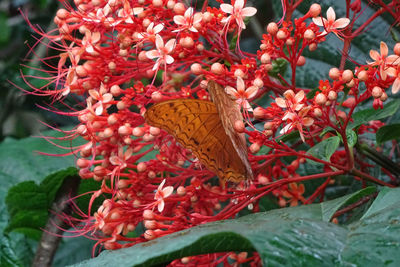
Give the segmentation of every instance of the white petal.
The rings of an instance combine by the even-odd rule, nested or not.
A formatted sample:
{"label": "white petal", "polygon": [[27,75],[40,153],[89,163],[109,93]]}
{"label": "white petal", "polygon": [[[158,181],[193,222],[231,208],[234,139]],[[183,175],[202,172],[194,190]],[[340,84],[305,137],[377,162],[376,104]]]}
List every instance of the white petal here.
{"label": "white petal", "polygon": [[163,31],[164,25],[163,24],[159,24],[157,25],[153,28],[153,32],[156,34],[160,32],[162,29]]}
{"label": "white petal", "polygon": [[241,77],[237,77],[237,91],[238,93],[246,91],[245,90],[245,84],[242,78]]}
{"label": "white petal", "polygon": [[136,15],[137,15],[143,12],[144,10],[144,8],[140,7],[136,7],[134,8],[133,9],[133,14]]}
{"label": "white petal", "polygon": [[189,18],[193,15],[193,8],[191,7],[187,9],[184,14],[184,17]]}
{"label": "white petal", "polygon": [[281,108],[287,108],[287,106],[286,101],[282,98],[279,97],[275,99],[276,104]]}
{"label": "white petal", "polygon": [[228,4],[221,4],[220,7],[221,10],[226,13],[232,14],[233,10],[233,6]]}
{"label": "white petal", "polygon": [[95,90],[89,90],[88,92],[91,97],[97,100],[98,99],[100,98],[100,94]]}
{"label": "white petal", "polygon": [[113,95],[109,93],[105,93],[107,94],[104,94],[102,98],[103,98],[103,102],[102,100],[103,103],[107,103],[111,101],[113,99]]}
{"label": "white petal", "polygon": [[394,82],[392,86],[392,93],[395,94],[399,92],[400,88],[400,78],[397,78]]}
{"label": "white petal", "polygon": [[245,94],[246,92],[246,98],[249,99],[253,98],[257,93],[259,88],[256,86],[250,86],[250,87],[246,89]]}
{"label": "white petal", "polygon": [[163,180],[160,184],[157,190],[160,191],[162,190],[162,188],[164,185],[166,181],[166,179],[163,179]]}
{"label": "white petal", "polygon": [[163,210],[165,205],[164,200],[161,200],[158,205],[158,211],[161,213]]}
{"label": "white petal", "polygon": [[242,9],[244,5],[244,1],[242,0],[236,0],[234,4],[235,9]]}
{"label": "white petal", "polygon": [[186,22],[185,21],[184,17],[180,15],[177,15],[173,17],[173,19],[175,23],[176,24],[178,25],[182,25]]}
{"label": "white petal", "polygon": [[285,134],[291,129],[292,125],[292,123],[287,124],[284,128],[281,129],[280,134]]}
{"label": "white petal", "polygon": [[98,117],[99,116],[103,113],[103,106],[100,102],[100,105],[96,108],[95,113]]}
{"label": "white petal", "polygon": [[156,42],[155,40],[156,44],[156,48],[159,50],[163,48],[164,48],[164,42],[162,38],[158,33],[156,36]]}
{"label": "white petal", "polygon": [[162,190],[163,194],[163,197],[166,198],[171,195],[174,189],[172,186],[168,186],[166,187]]}
{"label": "white petal", "polygon": [[174,58],[171,56],[170,55],[166,55],[165,58],[166,65],[167,64],[172,64],[174,62]]}
{"label": "white petal", "polygon": [[236,90],[235,88],[234,90],[234,88],[230,86],[226,86],[225,88],[225,92],[235,98],[238,98],[238,94]]}
{"label": "white petal", "polygon": [[165,47],[168,53],[172,52],[175,47],[176,43],[176,40],[175,39],[171,39],[166,43]]}
{"label": "white petal", "polygon": [[336,15],[334,9],[331,7],[329,7],[326,13],[327,15],[327,20],[331,22],[335,21],[336,17]]}
{"label": "white petal", "polygon": [[257,9],[253,7],[247,7],[243,9],[241,13],[241,15],[247,17],[255,15],[257,11]]}
{"label": "white petal", "polygon": [[312,19],[315,25],[316,24],[318,26],[322,27],[327,24],[327,20],[325,18],[319,17],[315,17],[317,18],[312,18]]}
{"label": "white petal", "polygon": [[151,59],[158,58],[160,57],[160,53],[156,50],[149,50],[151,51],[147,51],[145,55],[146,55],[147,58]]}
{"label": "white petal", "polygon": [[339,18],[339,19],[335,21],[332,25],[332,28],[339,29],[344,28],[350,23],[350,19],[346,18]]}

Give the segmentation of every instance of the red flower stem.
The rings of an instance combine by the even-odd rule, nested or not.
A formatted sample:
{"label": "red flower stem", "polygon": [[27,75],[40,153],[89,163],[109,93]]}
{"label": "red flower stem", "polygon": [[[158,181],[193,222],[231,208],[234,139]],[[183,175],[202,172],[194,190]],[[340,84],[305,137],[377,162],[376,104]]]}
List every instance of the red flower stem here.
{"label": "red flower stem", "polygon": [[[328,177],[324,183],[318,187],[315,191],[304,203],[304,204],[308,204],[313,203],[316,198],[322,193],[320,192],[324,193],[325,190],[331,179],[331,177]],[[320,200],[321,202],[323,201],[323,197],[321,196]]]}
{"label": "red flower stem", "polygon": [[372,194],[364,197],[362,198],[358,201],[342,209],[341,209],[334,213],[335,214],[331,217],[334,218],[338,217],[340,216],[367,202],[371,199],[376,197],[378,194],[378,192],[376,192]]}
{"label": "red flower stem", "polygon": [[361,171],[356,169],[352,169],[350,172],[350,174],[360,177],[361,179],[370,181],[376,184],[393,188],[393,187],[397,187],[393,185],[382,181],[372,176]]}

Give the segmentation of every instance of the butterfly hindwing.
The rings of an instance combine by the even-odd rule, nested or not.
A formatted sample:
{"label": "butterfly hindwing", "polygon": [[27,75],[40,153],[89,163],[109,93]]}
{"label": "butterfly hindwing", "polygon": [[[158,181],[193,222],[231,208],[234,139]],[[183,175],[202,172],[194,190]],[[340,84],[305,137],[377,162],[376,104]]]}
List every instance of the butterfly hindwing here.
{"label": "butterfly hindwing", "polygon": [[247,169],[230,138],[227,134],[222,123],[216,107],[212,102],[203,100],[191,99],[175,99],[156,104],[149,108],[144,115],[147,123],[150,125],[164,129],[186,148],[191,150],[194,154],[206,168],[216,173],[219,178],[225,182],[226,180],[237,182],[246,179]]}

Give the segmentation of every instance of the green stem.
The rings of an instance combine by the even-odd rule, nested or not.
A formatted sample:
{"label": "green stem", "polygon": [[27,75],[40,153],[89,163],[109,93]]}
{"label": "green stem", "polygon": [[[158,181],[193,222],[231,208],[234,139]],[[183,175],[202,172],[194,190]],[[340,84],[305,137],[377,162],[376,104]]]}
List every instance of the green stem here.
{"label": "green stem", "polygon": [[371,160],[379,165],[383,168],[389,171],[395,175],[395,176],[400,177],[400,166],[385,156],[375,150],[371,149],[367,144],[357,144],[356,147],[359,152]]}

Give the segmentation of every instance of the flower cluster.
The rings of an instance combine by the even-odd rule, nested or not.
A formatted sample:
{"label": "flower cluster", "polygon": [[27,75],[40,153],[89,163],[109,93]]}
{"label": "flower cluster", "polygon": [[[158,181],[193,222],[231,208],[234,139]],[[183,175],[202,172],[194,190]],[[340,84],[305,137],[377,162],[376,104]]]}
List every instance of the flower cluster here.
{"label": "flower cluster", "polygon": [[[357,30],[349,18],[336,18],[334,10],[328,7],[327,18],[320,17],[321,7],[314,3],[304,16],[291,21],[290,15],[281,23],[269,23],[256,55],[240,51],[237,40],[236,49],[232,49],[227,39],[237,36],[246,28],[244,19],[253,16],[257,10],[246,6],[244,0],[233,0],[231,4],[222,4],[216,8],[202,6],[201,11],[174,0],[96,0],[74,0],[74,5],[59,10],[54,20],[59,30],[54,35],[37,32],[50,40],[49,46],[60,51],[58,64],[52,69],[44,71],[55,76],[55,90],[50,92],[43,88],[36,89],[36,93],[52,94],[61,103],[64,98],[85,99],[74,105],[69,115],[77,117],[79,123],[65,138],[82,137],[86,143],[73,151],[79,155],[77,162],[81,178],[99,181],[99,189],[92,194],[90,205],[101,196],[106,198],[100,207],[76,220],[73,227],[87,235],[95,236],[107,250],[130,246],[203,223],[235,217],[243,209],[259,212],[261,198],[269,194],[275,197],[279,206],[309,204],[319,197],[322,202],[325,189],[334,182],[334,177],[357,170],[357,177],[371,180],[366,165],[356,164],[348,144],[346,129],[356,106],[368,99],[373,99],[373,108],[381,108],[388,97],[386,90],[391,87],[394,94],[400,90],[400,44],[396,44],[393,55],[389,55],[387,44],[381,42],[380,53],[371,49],[371,62],[361,64],[354,70],[333,67],[329,73],[330,81],[322,79],[316,91],[296,87],[296,70],[307,62],[302,53],[307,49],[313,53],[331,32],[342,39],[350,38]],[[226,93],[236,100],[244,114],[245,121],[235,124],[235,130],[246,133],[249,143],[249,160],[257,177],[246,187],[243,183],[224,187],[218,184],[213,173],[203,167],[190,151],[185,149],[163,130],[146,124],[143,115],[150,104],[178,98],[209,99],[206,89],[208,80],[213,80],[225,87]],[[331,135],[324,131],[328,126],[343,138],[343,148],[336,151],[329,160],[317,158],[297,146],[312,147]],[[228,257],[238,263],[251,261],[255,264],[260,261],[257,255],[220,253],[213,256],[194,257],[173,261],[172,266],[187,263],[207,264],[227,262]],[[303,176],[299,170],[308,159],[325,165],[321,174]],[[270,75],[277,60],[285,60],[290,67],[292,74],[291,79]],[[322,183],[314,193],[305,198],[304,180],[323,179]],[[293,132],[298,133],[299,141],[290,146],[281,138]],[[265,97],[268,92],[274,100],[264,106],[256,106],[255,101]],[[136,236],[130,235],[141,222],[146,230]],[[289,14],[293,5],[284,1]],[[376,179],[379,184],[388,185]]]}

